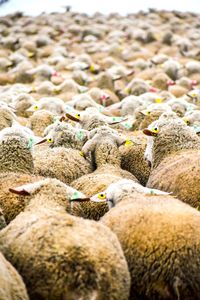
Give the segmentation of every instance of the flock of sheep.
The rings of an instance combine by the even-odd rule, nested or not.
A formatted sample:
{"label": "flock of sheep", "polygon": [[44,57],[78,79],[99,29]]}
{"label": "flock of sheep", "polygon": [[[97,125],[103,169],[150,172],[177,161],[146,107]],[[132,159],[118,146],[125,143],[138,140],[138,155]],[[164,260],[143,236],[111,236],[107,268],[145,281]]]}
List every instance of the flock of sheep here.
{"label": "flock of sheep", "polygon": [[200,172],[200,86],[200,16],[194,13],[158,11],[152,9],[147,13],[141,12],[123,17],[114,13],[107,16],[97,13],[92,16],[72,12],[45,14],[34,17],[24,16],[20,12],[0,18],[0,300],[200,300]]}

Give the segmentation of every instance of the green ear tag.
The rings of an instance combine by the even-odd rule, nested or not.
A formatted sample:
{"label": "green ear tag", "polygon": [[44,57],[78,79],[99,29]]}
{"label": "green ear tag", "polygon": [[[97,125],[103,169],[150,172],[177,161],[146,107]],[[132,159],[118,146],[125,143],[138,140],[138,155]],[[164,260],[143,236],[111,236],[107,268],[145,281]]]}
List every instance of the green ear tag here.
{"label": "green ear tag", "polygon": [[121,117],[113,117],[112,120],[114,122],[120,122],[124,119]]}
{"label": "green ear tag", "polygon": [[102,112],[104,109],[104,107],[99,105],[99,112]]}
{"label": "green ear tag", "polygon": [[79,198],[80,197],[80,193],[77,191],[75,191],[70,199],[71,200],[75,200]]}
{"label": "green ear tag", "polygon": [[132,127],[133,126],[129,123],[123,123],[125,124],[121,124],[127,129],[131,129]]}
{"label": "green ear tag", "polygon": [[150,190],[149,194],[152,195],[154,195],[155,194],[153,190]]}
{"label": "green ear tag", "polygon": [[27,148],[30,149],[32,149],[34,143],[34,139],[32,138],[30,138],[28,144]]}
{"label": "green ear tag", "polygon": [[83,140],[85,135],[84,135],[83,131],[79,130],[81,131],[77,131],[79,132],[76,134],[77,139],[81,141]]}
{"label": "green ear tag", "polygon": [[193,128],[195,132],[195,133],[199,133],[200,131],[200,126],[196,125],[194,125]]}
{"label": "green ear tag", "polygon": [[66,105],[65,108],[67,112],[72,110],[72,107],[68,105]]}
{"label": "green ear tag", "polygon": [[194,110],[194,106],[190,104],[187,106],[187,111],[191,111]]}

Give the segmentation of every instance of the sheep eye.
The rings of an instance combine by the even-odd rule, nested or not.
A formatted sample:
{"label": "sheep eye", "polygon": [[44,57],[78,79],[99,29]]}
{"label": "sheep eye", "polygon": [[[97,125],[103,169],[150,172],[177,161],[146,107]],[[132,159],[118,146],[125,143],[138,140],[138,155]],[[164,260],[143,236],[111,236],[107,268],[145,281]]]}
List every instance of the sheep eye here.
{"label": "sheep eye", "polygon": [[53,139],[52,138],[48,138],[47,141],[48,143],[52,143],[53,141]]}
{"label": "sheep eye", "polygon": [[183,118],[184,122],[188,125],[190,125],[190,121],[187,119]]}
{"label": "sheep eye", "polygon": [[151,130],[156,133],[158,132],[158,128],[156,127]]}
{"label": "sheep eye", "polygon": [[34,106],[34,110],[38,110],[40,108],[38,106]]}
{"label": "sheep eye", "polygon": [[98,193],[98,198],[102,200],[105,199],[106,199],[106,194],[104,193],[100,193],[99,195]]}
{"label": "sheep eye", "polygon": [[80,118],[80,114],[76,114],[75,116],[76,118]]}

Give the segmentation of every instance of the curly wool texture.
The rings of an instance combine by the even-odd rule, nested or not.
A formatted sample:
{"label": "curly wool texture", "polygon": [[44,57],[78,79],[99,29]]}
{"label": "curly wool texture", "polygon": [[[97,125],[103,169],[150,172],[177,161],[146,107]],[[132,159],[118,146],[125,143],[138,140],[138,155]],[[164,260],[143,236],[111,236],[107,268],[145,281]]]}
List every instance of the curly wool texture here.
{"label": "curly wool texture", "polygon": [[[123,178],[130,179],[137,181],[134,175],[133,175],[127,171],[120,168],[121,161],[117,143],[116,142],[115,138],[108,133],[101,134],[97,134],[83,146],[83,153],[87,153],[91,151],[92,156],[97,167],[97,169],[92,173],[81,177],[75,181],[70,184],[74,187],[79,190],[88,196],[91,196],[97,193],[104,191],[110,184],[118,181]],[[80,202],[78,206],[76,206],[72,213],[78,216],[91,219],[98,220],[103,216],[108,209],[107,203],[102,203],[101,205],[91,202]],[[116,139],[118,138],[116,135]]]}
{"label": "curly wool texture", "polygon": [[[23,185],[27,183],[33,183],[43,178],[41,177],[28,174],[19,174],[11,172],[7,173],[0,173],[0,187],[1,185],[0,194],[0,207],[5,218],[7,224],[9,224],[18,214],[24,210],[25,206],[25,200],[29,200],[30,197],[25,198],[22,196],[14,194],[9,192],[9,188],[12,188]],[[0,223],[1,225],[1,220]]]}
{"label": "curly wool texture", "polygon": [[91,130],[101,126],[105,126],[107,125],[106,121],[105,121],[102,119],[97,115],[96,116],[94,115],[88,116],[90,115],[88,115],[83,118],[83,119],[80,123],[83,129],[90,131]]}
{"label": "curly wool texture", "polygon": [[29,118],[29,113],[25,111],[32,106],[34,102],[34,98],[30,95],[25,93],[21,93],[15,98],[14,102],[14,106],[16,110],[16,114],[19,116],[27,118],[28,116]]}
{"label": "curly wool texture", "polygon": [[17,136],[6,136],[2,139],[0,141],[0,167],[1,165],[0,171],[1,173],[6,172],[26,173],[33,173],[33,167],[34,169],[33,160],[32,154],[30,150],[29,148],[28,150],[28,143],[27,139],[16,135]]}
{"label": "curly wool texture", "polygon": [[29,298],[26,291],[26,288],[23,282],[21,277],[14,268],[4,257],[0,252],[0,299],[3,300],[28,300]]}
{"label": "curly wool texture", "polygon": [[6,223],[4,215],[2,209],[0,209],[0,230],[4,228],[4,226],[5,228],[7,224]]}
{"label": "curly wool texture", "polygon": [[[110,164],[107,164],[100,167],[92,173],[87,175],[83,176],[71,183],[71,186],[76,189],[79,190],[86,195],[90,197],[105,190],[109,185],[118,181],[123,178],[134,180],[137,180],[132,174],[128,172]],[[81,202],[77,205],[73,205],[71,213],[74,215],[89,219],[99,220],[108,210],[108,206],[107,203]]]}
{"label": "curly wool texture", "polygon": [[130,277],[125,259],[119,243],[116,237],[107,227],[95,222],[81,219],[66,214],[66,210],[68,201],[66,201],[69,195],[63,186],[52,181],[49,185],[39,191],[32,199],[24,212],[17,216],[0,234],[0,248],[6,256],[17,269],[24,279],[29,293],[30,299],[47,299],[51,300],[58,299],[81,299],[86,300],[94,298],[98,299],[119,300],[128,300],[130,284]]}
{"label": "curly wool texture", "polygon": [[200,208],[200,187],[199,183],[200,177],[200,150],[183,150],[166,157],[151,173],[150,177],[147,184],[148,187],[160,189],[164,191],[171,192],[175,195],[181,200],[187,203],[196,208]]}
{"label": "curly wool texture", "polygon": [[0,130],[4,129],[5,128],[10,127],[14,124],[13,123],[16,119],[13,113],[8,109],[4,108],[0,108]]}
{"label": "curly wool texture", "polygon": [[129,172],[135,176],[142,185],[146,185],[147,182],[150,174],[150,168],[148,164],[145,160],[144,158],[144,154],[146,146],[146,142],[139,136],[138,138],[134,137],[135,144],[133,141],[133,144],[129,146],[121,146],[119,150],[121,155],[121,167]]}
{"label": "curly wool texture", "polygon": [[156,138],[154,138],[153,149],[153,164],[152,162],[153,169],[157,167],[161,162],[164,159],[169,155],[176,152],[180,150],[195,149],[200,149],[200,142],[199,138],[196,134],[195,132],[185,125],[181,124],[174,123],[169,122],[168,124],[165,123],[164,125],[160,127],[159,132]]}
{"label": "curly wool texture", "polygon": [[62,146],[62,147],[75,149],[80,150],[81,150],[88,138],[88,131],[86,131],[82,129],[78,129],[65,122],[59,122],[59,123],[48,126],[44,132],[44,136],[48,138],[52,138],[53,142],[50,145],[51,148],[58,147]]}
{"label": "curly wool texture", "polygon": [[35,135],[42,136],[47,126],[51,125],[54,121],[54,116],[51,112],[44,110],[41,110],[34,112],[34,114],[30,117],[28,121],[27,126],[29,128],[33,131]]}
{"label": "curly wool texture", "polygon": [[74,180],[93,171],[90,163],[81,156],[79,151],[72,149],[68,149],[61,147],[57,147],[50,149],[46,149],[43,151],[37,151],[34,155],[33,153],[34,159],[34,174],[46,177],[56,178],[62,181],[67,184],[70,184]]}
{"label": "curly wool texture", "polygon": [[130,300],[157,299],[155,300],[172,299],[181,299],[186,300],[195,299],[199,299],[200,291],[200,278],[199,273],[200,261],[199,257],[200,249],[199,233],[200,223],[200,215],[198,211],[181,202],[169,196],[147,196],[135,193],[126,196],[120,204],[113,208],[102,218],[102,222],[108,226],[117,236],[122,246],[129,268],[131,275],[131,293]]}

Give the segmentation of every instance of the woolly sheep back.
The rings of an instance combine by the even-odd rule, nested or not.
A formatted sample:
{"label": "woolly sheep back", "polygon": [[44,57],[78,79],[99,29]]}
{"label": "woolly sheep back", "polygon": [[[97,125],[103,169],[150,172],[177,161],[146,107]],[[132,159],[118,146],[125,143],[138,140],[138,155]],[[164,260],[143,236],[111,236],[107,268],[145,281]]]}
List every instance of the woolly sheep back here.
{"label": "woolly sheep back", "polygon": [[27,300],[29,299],[27,294],[26,289],[21,277],[14,268],[4,257],[0,252],[0,299],[3,300]]}
{"label": "woolly sheep back", "polygon": [[102,222],[115,232],[122,246],[130,270],[132,283],[130,300],[155,299],[159,300],[164,299],[199,299],[200,291],[200,278],[199,273],[200,261],[199,257],[200,249],[199,231],[200,225],[200,215],[198,211],[181,202],[169,196],[140,195],[137,193],[128,196],[118,205],[110,210],[102,219]]}
{"label": "woolly sheep back", "polygon": [[89,162],[83,158],[78,150],[64,148],[60,147],[50,148],[43,151],[37,151],[34,155],[33,153],[34,159],[34,174],[46,177],[56,178],[62,181],[67,184],[70,184],[74,180],[88,173],[92,172],[92,168]]}
{"label": "woolly sheep back", "polygon": [[124,300],[128,300],[130,283],[130,279],[126,261],[117,238],[107,227],[102,224],[71,216],[66,213],[67,203],[73,192],[72,188],[67,186],[55,179],[46,179],[42,181],[43,186],[39,182],[31,186],[34,186],[32,198],[25,211],[20,214],[4,229],[0,232],[0,248],[6,256],[18,270],[24,279],[29,293],[30,299],[47,299],[51,300],[58,299],[80,299],[87,300],[93,297],[101,299],[116,300],[120,299]]}

